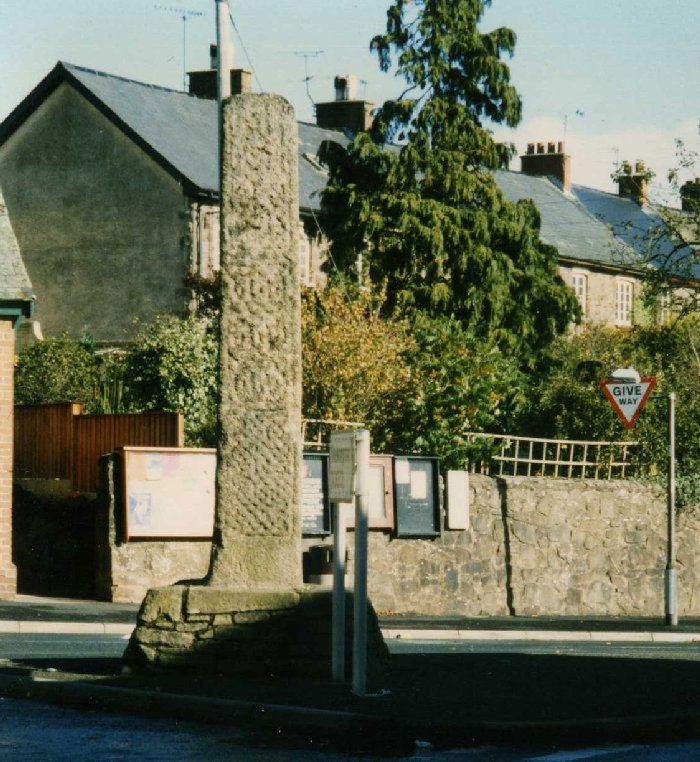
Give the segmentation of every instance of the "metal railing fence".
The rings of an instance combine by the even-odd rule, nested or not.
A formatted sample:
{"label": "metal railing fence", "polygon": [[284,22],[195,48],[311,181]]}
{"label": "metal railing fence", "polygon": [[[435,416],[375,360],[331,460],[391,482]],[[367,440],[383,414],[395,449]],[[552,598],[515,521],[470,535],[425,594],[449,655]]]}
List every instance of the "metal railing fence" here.
{"label": "metal railing fence", "polygon": [[469,432],[466,437],[473,442],[483,442],[483,453],[478,453],[470,463],[470,470],[474,473],[503,476],[543,476],[557,478],[606,479],[630,478],[646,472],[646,466],[634,460],[632,456],[638,451],[640,442],[628,441],[601,441],[563,440]]}

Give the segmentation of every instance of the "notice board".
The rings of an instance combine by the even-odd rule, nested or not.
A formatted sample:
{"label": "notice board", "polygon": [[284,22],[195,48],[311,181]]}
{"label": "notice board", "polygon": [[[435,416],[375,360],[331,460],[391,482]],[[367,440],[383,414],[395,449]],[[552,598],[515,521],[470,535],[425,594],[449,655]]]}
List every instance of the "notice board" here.
{"label": "notice board", "polygon": [[124,447],[122,451],[123,492],[125,539],[186,538],[212,538],[214,525],[215,498],[216,449]]}
{"label": "notice board", "polygon": [[302,503],[301,508],[302,530],[303,536],[316,536],[329,534],[331,530],[330,503],[328,492],[328,479],[329,457],[326,453],[303,453]]}
{"label": "notice board", "polygon": [[409,536],[428,537],[440,535],[439,467],[439,458],[411,456],[403,457],[395,456],[394,461],[394,480],[396,511],[396,535],[401,536]]}

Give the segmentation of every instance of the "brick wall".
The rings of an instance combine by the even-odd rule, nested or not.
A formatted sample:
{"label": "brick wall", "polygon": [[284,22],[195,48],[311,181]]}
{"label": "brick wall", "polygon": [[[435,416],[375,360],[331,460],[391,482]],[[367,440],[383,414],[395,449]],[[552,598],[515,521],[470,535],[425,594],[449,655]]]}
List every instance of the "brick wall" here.
{"label": "brick wall", "polygon": [[12,474],[13,452],[13,385],[14,363],[14,333],[12,321],[8,319],[0,319],[0,600],[15,597],[17,581],[16,568],[12,562]]}

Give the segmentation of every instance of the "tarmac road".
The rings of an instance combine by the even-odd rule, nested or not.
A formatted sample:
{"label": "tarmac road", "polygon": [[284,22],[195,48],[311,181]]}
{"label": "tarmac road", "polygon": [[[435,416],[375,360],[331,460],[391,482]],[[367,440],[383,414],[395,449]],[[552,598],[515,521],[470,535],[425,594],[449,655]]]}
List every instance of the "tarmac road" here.
{"label": "tarmac road", "polygon": [[211,727],[179,721],[159,720],[93,712],[11,699],[0,699],[0,759],[15,762],[50,760],[54,762],[84,762],[100,760],[152,762],[164,762],[196,760],[200,762],[234,760],[249,762],[288,762],[294,760],[309,762],[390,762],[549,762],[696,762],[700,757],[700,743],[633,744],[575,748],[546,747],[525,749],[499,748],[493,746],[439,751],[417,739],[412,753],[407,756],[353,756],[322,748],[314,749],[312,741],[301,747],[282,748],[273,738],[253,735],[247,731],[233,727]]}

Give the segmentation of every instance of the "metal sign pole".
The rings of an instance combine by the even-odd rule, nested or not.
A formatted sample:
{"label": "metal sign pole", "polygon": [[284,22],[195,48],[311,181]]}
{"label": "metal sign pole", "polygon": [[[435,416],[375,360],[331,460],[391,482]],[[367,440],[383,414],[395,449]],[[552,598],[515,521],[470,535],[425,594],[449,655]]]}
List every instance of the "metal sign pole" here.
{"label": "metal sign pole", "polygon": [[677,567],[675,561],[676,552],[675,521],[675,409],[676,392],[668,392],[668,468],[667,491],[667,561],[665,575],[665,604],[666,624],[675,627],[678,623],[677,598]]}
{"label": "metal sign pole", "polygon": [[340,503],[333,502],[333,523],[334,531],[333,554],[333,581],[332,604],[332,680],[342,682],[345,678],[345,624],[346,620],[345,607],[346,544],[346,536],[345,515]]}
{"label": "metal sign pole", "polygon": [[353,645],[353,671],[352,690],[355,695],[366,695],[367,684],[367,555],[370,470],[369,466],[370,448],[370,440],[369,431],[363,429],[356,432],[357,454],[355,524],[354,610]]}

